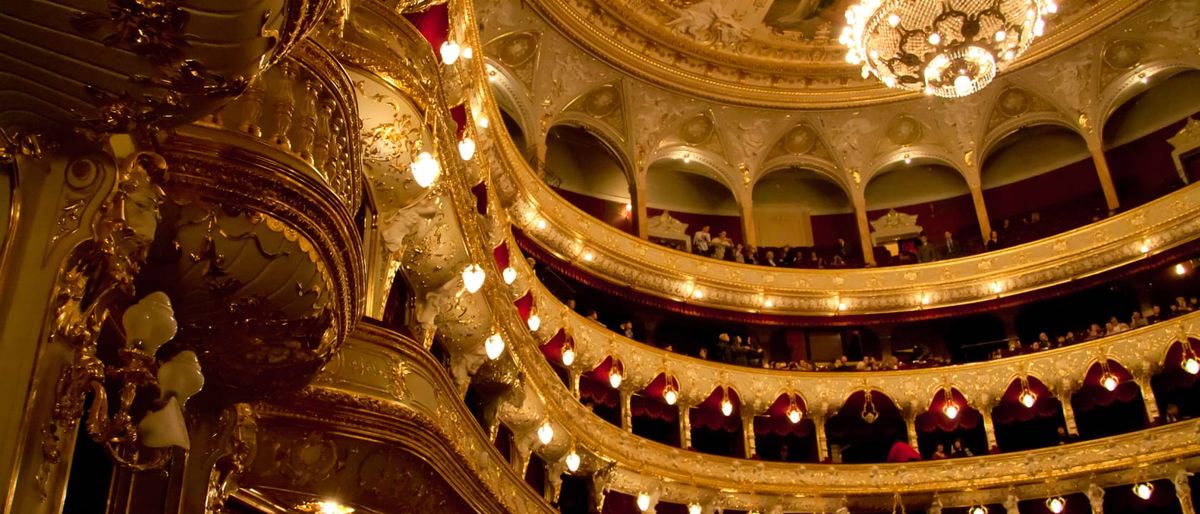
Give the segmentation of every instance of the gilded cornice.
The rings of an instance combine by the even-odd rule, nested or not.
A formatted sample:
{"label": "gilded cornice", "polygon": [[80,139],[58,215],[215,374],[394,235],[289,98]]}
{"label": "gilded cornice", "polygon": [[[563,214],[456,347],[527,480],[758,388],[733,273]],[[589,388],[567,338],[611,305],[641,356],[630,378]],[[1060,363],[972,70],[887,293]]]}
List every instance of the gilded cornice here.
{"label": "gilded cornice", "polygon": [[[778,38],[765,39],[752,37],[733,47],[697,41],[670,28],[669,23],[680,16],[680,10],[661,2],[642,1],[596,2],[592,0],[540,0],[528,3],[538,14],[575,44],[598,56],[608,64],[630,75],[664,88],[731,105],[773,108],[834,108],[866,105],[918,97],[913,93],[901,93],[860,77],[857,68],[844,64],[844,51],[831,36],[794,42]],[[1047,36],[1039,40],[1018,63],[1017,67],[1035,63],[1096,33],[1146,4],[1148,0],[1120,0],[1086,5],[1073,4],[1055,21]]]}

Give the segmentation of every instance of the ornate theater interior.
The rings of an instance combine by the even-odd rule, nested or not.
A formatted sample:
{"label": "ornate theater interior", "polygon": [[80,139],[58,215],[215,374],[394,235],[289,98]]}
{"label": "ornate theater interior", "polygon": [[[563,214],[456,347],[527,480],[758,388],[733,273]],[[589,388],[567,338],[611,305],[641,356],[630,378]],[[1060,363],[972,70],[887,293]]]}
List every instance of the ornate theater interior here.
{"label": "ornate theater interior", "polygon": [[1200,480],[1200,149],[1200,0],[31,0],[0,2],[0,465],[4,514],[550,513],[577,514],[1197,514]]}

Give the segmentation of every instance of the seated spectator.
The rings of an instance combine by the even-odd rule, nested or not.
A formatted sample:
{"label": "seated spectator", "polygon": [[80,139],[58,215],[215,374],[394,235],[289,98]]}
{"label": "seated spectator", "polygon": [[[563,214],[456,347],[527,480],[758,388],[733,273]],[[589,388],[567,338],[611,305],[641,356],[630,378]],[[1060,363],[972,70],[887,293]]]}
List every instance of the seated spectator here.
{"label": "seated spectator", "polygon": [[1047,348],[1051,348],[1052,346],[1051,340],[1046,332],[1040,332],[1038,336],[1038,341],[1042,347]]}
{"label": "seated spectator", "polygon": [[837,240],[837,244],[835,248],[834,255],[836,257],[841,257],[843,262],[849,262],[852,252],[845,240],[839,237]]}
{"label": "seated spectator", "polygon": [[940,460],[948,458],[948,455],[945,453],[944,446],[945,445],[938,443],[935,450],[931,456],[931,460]]}
{"label": "seated spectator", "polygon": [[1112,316],[1109,321],[1108,324],[1112,326],[1111,330],[1106,334],[1109,335],[1120,333],[1129,330],[1129,325],[1123,322],[1119,321],[1116,316]]}
{"label": "seated spectator", "polygon": [[708,255],[710,252],[711,237],[710,230],[710,226],[705,225],[693,235],[692,247],[694,252],[701,255]]}
{"label": "seated spectator", "polygon": [[1060,445],[1068,444],[1074,441],[1075,437],[1069,434],[1064,426],[1059,426],[1056,431],[1058,438],[1057,444]]}
{"label": "seated spectator", "polygon": [[922,460],[919,454],[907,441],[897,440],[892,446],[887,457],[887,462],[891,463],[917,461]]}
{"label": "seated spectator", "polygon": [[569,310],[574,311],[576,310],[576,301],[572,298],[567,300],[566,305]]}
{"label": "seated spectator", "polygon": [[838,254],[834,254],[830,262],[830,266],[836,268],[841,267],[845,267],[847,264],[843,257]]}
{"label": "seated spectator", "polygon": [[949,259],[957,257],[961,254],[961,249],[959,243],[953,239],[953,234],[947,230],[944,234],[944,242],[941,248],[941,259]]}
{"label": "seated spectator", "polygon": [[717,359],[722,362],[728,363],[732,362],[732,354],[733,350],[729,334],[723,333],[718,336],[717,349]]}
{"label": "seated spectator", "polygon": [[992,230],[989,237],[984,244],[985,251],[992,251],[1000,249],[1002,246],[1000,240],[998,231]]}
{"label": "seated spectator", "polygon": [[974,455],[969,448],[965,447],[961,438],[956,438],[952,444],[950,451],[950,457],[956,458],[963,457],[970,457]]}
{"label": "seated spectator", "polygon": [[1131,315],[1131,321],[1129,325],[1129,329],[1134,329],[1149,325],[1147,319],[1143,317],[1142,313],[1139,311],[1134,311]]}
{"label": "seated spectator", "polygon": [[710,245],[712,248],[712,252],[711,256],[716,259],[723,260],[728,249],[732,247],[733,243],[731,239],[727,235],[726,231],[723,230],[719,232],[717,237],[711,240]]}
{"label": "seated spectator", "polygon": [[775,267],[778,265],[775,259],[775,255],[773,251],[769,250],[766,253],[762,263],[761,264],[768,266]]}
{"label": "seated spectator", "polygon": [[919,238],[920,243],[917,249],[918,262],[923,263],[935,261],[937,257],[935,248],[929,241],[926,235],[922,234]]}
{"label": "seated spectator", "polygon": [[1182,296],[1178,296],[1180,297],[1176,297],[1174,307],[1176,307],[1178,312],[1180,315],[1194,311],[1196,309]]}
{"label": "seated spectator", "polygon": [[1180,415],[1179,408],[1177,405],[1172,403],[1167,405],[1163,414],[1162,419],[1162,423],[1172,423],[1180,421],[1182,419]]}
{"label": "seated spectator", "polygon": [[778,265],[782,267],[795,267],[796,263],[795,259],[795,255],[791,246],[789,245],[784,245],[780,251]]}
{"label": "seated spectator", "polygon": [[746,259],[745,250],[742,244],[738,242],[735,246],[732,252],[732,256],[734,261],[740,263],[746,263]]}
{"label": "seated spectator", "polygon": [[1101,329],[1099,325],[1095,323],[1092,323],[1089,328],[1086,336],[1083,340],[1091,340],[1100,338],[1104,335],[1101,331]]}
{"label": "seated spectator", "polygon": [[758,264],[758,251],[756,247],[752,246],[748,246],[745,251],[745,262],[748,264]]}
{"label": "seated spectator", "polygon": [[1158,322],[1162,320],[1162,308],[1158,305],[1154,305],[1151,310],[1150,314],[1146,315],[1147,324],[1153,324]]}
{"label": "seated spectator", "polygon": [[621,331],[624,336],[631,339],[634,338],[634,329],[632,321],[624,321],[620,326]]}
{"label": "seated spectator", "polygon": [[586,315],[586,318],[593,321],[599,322],[598,313],[595,309],[589,309]]}
{"label": "seated spectator", "polygon": [[701,346],[698,351],[698,358],[705,360],[708,360],[708,349],[705,347]]}

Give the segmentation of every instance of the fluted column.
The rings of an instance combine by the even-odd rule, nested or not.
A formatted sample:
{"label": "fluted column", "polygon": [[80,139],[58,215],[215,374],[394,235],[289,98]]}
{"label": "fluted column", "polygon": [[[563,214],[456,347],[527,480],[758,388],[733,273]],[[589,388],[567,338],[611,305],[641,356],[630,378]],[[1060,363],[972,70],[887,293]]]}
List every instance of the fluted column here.
{"label": "fluted column", "polygon": [[756,454],[756,443],[754,427],[754,421],[755,417],[753,412],[744,412],[742,416],[743,442],[744,456],[749,459]]}
{"label": "fluted column", "polygon": [[988,406],[980,410],[982,417],[987,444],[987,451],[990,452],[993,447],[998,447],[995,431],[994,421],[992,417],[992,406]]}
{"label": "fluted column", "polygon": [[1089,138],[1087,145],[1097,172],[1100,184],[1106,201],[1107,209],[1111,212],[1119,208],[1119,202],[1107,160],[1103,150],[1103,146],[1102,142],[1093,138]]}
{"label": "fluted column", "polygon": [[1159,411],[1155,395],[1150,382],[1149,376],[1144,375],[1135,379],[1135,381],[1141,390],[1142,396],[1144,403],[1148,423],[1152,424],[1159,418]]}
{"label": "fluted column", "polygon": [[1184,469],[1178,469],[1172,479],[1177,497],[1180,504],[1182,514],[1196,514],[1192,499],[1189,480],[1190,473]]}
{"label": "fluted column", "polygon": [[690,413],[691,405],[680,402],[678,403],[679,413],[680,447],[686,449],[691,448],[691,434]]}
{"label": "fluted column", "polygon": [[632,391],[622,389],[620,392],[621,425],[626,432],[632,432],[632,420],[631,405]]}
{"label": "fluted column", "polygon": [[981,184],[971,184],[969,188],[982,237],[985,242],[990,238],[990,233],[992,229],[990,225],[990,221],[985,204]]}
{"label": "fluted column", "polygon": [[915,411],[910,411],[906,416],[906,424],[908,440],[911,447],[920,454],[918,433],[916,427],[916,415]]}
{"label": "fluted column", "polygon": [[812,420],[814,424],[817,450],[819,462],[824,462],[829,457],[829,453],[825,423],[827,418],[824,412],[819,412],[812,415]]}
{"label": "fluted column", "polygon": [[870,229],[867,217],[867,211],[865,203],[865,198],[861,191],[856,191],[852,199],[854,205],[854,209],[860,244],[862,249],[864,262],[870,265],[876,264],[870,237]]}

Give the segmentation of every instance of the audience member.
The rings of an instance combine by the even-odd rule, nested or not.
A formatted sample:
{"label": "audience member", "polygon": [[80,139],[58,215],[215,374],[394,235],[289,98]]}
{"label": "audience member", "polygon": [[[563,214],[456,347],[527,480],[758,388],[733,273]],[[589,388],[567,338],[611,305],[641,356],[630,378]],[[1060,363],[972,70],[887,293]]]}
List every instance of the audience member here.
{"label": "audience member", "polygon": [[734,261],[740,263],[746,263],[745,249],[741,243],[737,243],[732,252],[732,256]]}
{"label": "audience member", "polygon": [[944,446],[945,445],[938,443],[935,450],[931,456],[931,460],[940,460],[948,458],[948,455],[945,453]]}
{"label": "audience member", "polygon": [[958,242],[954,240],[951,232],[947,231],[944,234],[944,242],[941,249],[941,259],[950,259],[959,256],[961,250],[960,250]]}
{"label": "audience member", "polygon": [[1154,305],[1152,308],[1151,313],[1146,316],[1146,320],[1147,324],[1153,324],[1158,322],[1162,320],[1162,313],[1160,305]]}
{"label": "audience member", "polygon": [[937,259],[935,247],[929,242],[927,235],[922,234],[919,238],[920,243],[917,249],[918,261],[922,263],[931,262]]}
{"label": "audience member", "polygon": [[1173,423],[1181,420],[1179,408],[1176,404],[1171,403],[1167,405],[1163,414],[1162,419],[1162,423]]}
{"label": "audience member", "polygon": [[890,463],[917,461],[922,460],[919,454],[908,442],[901,440],[897,440],[892,446],[888,454],[886,461]]}
{"label": "audience member", "polygon": [[1131,320],[1129,324],[1129,329],[1134,329],[1149,325],[1146,317],[1144,317],[1140,311],[1134,311],[1131,315]]}
{"label": "audience member", "polygon": [[710,251],[711,237],[709,226],[705,225],[693,235],[692,247],[694,252],[701,255],[708,255]]}
{"label": "audience member", "polygon": [[732,247],[733,243],[731,239],[727,235],[726,231],[723,230],[719,232],[717,237],[711,240],[712,252],[712,257],[719,260],[723,260],[728,249]]}
{"label": "audience member", "polygon": [[767,266],[776,267],[777,263],[775,260],[775,255],[773,251],[769,250],[766,253],[762,264]]}
{"label": "audience member", "polygon": [[969,448],[965,447],[961,438],[956,438],[953,442],[950,451],[950,457],[956,458],[973,456],[973,454]]}
{"label": "audience member", "polygon": [[992,230],[988,239],[984,242],[985,251],[993,251],[1001,249],[1001,244],[998,231]]}

